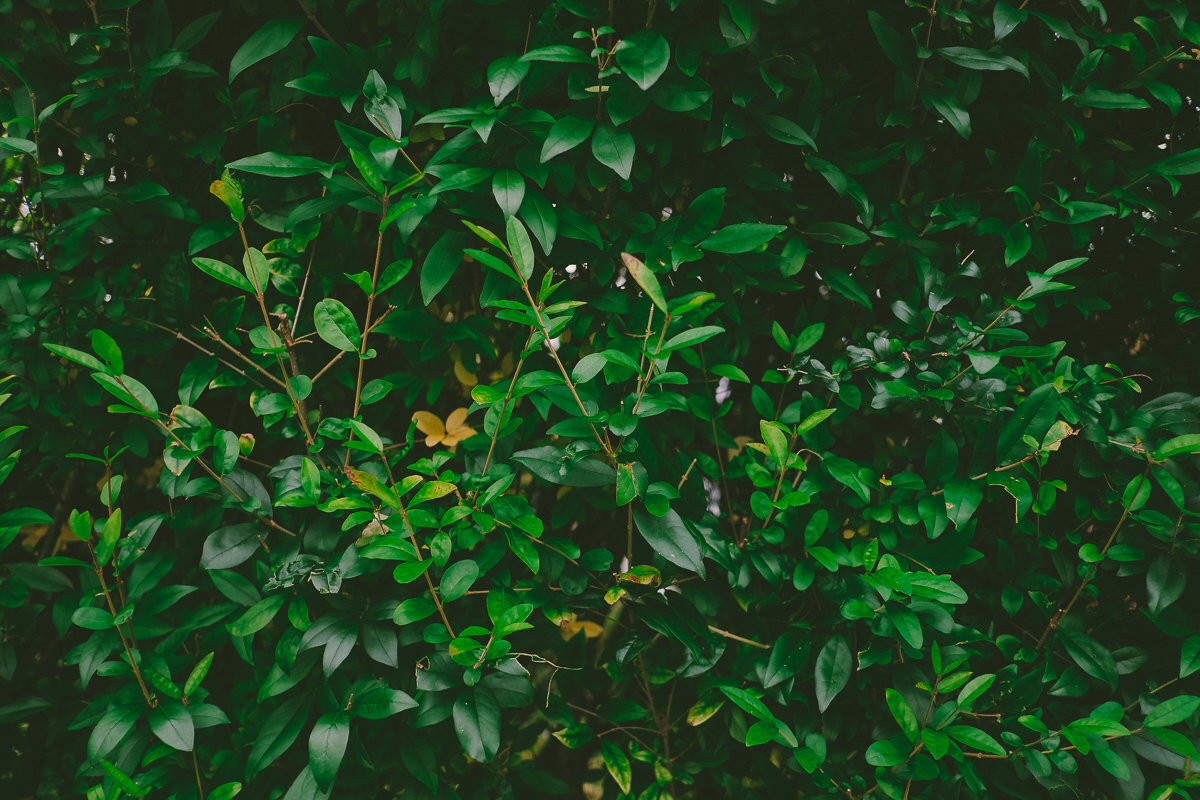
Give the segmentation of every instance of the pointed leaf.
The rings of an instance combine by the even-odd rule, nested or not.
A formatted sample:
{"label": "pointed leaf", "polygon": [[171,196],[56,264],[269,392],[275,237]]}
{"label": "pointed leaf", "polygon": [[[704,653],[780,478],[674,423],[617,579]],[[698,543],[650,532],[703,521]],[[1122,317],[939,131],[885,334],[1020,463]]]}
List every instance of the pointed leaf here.
{"label": "pointed leaf", "polygon": [[452,715],[455,729],[459,742],[468,756],[477,761],[484,762],[490,761],[498,752],[500,744],[500,708],[491,692],[480,687],[462,693],[454,703]]}
{"label": "pointed leaf", "polygon": [[668,307],[660,285],[656,276],[642,261],[631,254],[623,252],[621,258],[626,268],[635,281],[643,291],[662,312],[667,313]]}
{"label": "pointed leaf", "polygon": [[653,86],[666,70],[670,56],[670,47],[662,35],[654,31],[643,30],[625,37],[616,49],[616,61],[626,75],[638,85],[643,91]]}
{"label": "pointed leaf", "polygon": [[669,562],[705,577],[702,551],[696,538],[676,512],[672,509],[660,518],[639,510],[634,512],[634,520],[639,531],[645,540],[655,551]]}
{"label": "pointed leaf", "polygon": [[632,135],[609,124],[601,124],[596,129],[592,138],[592,153],[599,162],[613,170],[623,179],[628,180],[631,174],[635,150],[635,143]]}
{"label": "pointed leaf", "polygon": [[195,732],[194,722],[190,712],[179,700],[165,699],[160,697],[159,704],[150,710],[150,724],[152,732],[164,743],[177,750],[190,751],[194,748]]}
{"label": "pointed leaf", "polygon": [[247,39],[234,55],[231,61],[228,79],[230,83],[244,70],[281,50],[289,44],[303,27],[303,20],[297,17],[282,17],[266,23]]}
{"label": "pointed leaf", "polygon": [[816,697],[819,711],[824,712],[833,700],[848,685],[853,669],[853,660],[849,645],[843,637],[835,636],[826,643],[818,656],[815,669],[816,689]]}
{"label": "pointed leaf", "polygon": [[541,151],[540,162],[544,163],[558,155],[572,149],[585,141],[592,132],[594,125],[593,120],[572,116],[564,116],[556,121],[551,127]]}
{"label": "pointed leaf", "polygon": [[322,715],[314,725],[309,738],[309,765],[318,784],[324,791],[328,791],[335,778],[346,751],[349,738],[349,714],[345,712],[335,712]]}

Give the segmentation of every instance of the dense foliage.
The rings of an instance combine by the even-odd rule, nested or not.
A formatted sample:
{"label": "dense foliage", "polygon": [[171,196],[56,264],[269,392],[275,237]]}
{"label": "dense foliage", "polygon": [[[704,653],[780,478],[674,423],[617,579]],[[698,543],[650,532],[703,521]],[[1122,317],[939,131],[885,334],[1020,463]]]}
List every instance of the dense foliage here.
{"label": "dense foliage", "polygon": [[1198,796],[1200,593],[1200,405],[1196,359],[1200,17],[1182,0],[852,3],[823,0],[412,0],[390,3],[259,0],[212,12],[162,0],[0,1],[1,369],[8,373],[0,400],[0,687],[0,779],[8,797],[367,798],[1155,797]]}

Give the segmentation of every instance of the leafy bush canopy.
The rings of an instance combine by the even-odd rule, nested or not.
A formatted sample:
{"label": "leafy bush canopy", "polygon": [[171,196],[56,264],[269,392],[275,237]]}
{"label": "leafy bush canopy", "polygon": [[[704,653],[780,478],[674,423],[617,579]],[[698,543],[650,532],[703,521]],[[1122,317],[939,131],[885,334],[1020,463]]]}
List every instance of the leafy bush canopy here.
{"label": "leafy bush canopy", "polygon": [[23,797],[321,798],[666,797],[1187,797],[1197,786],[1200,626],[1195,619],[1200,435],[1194,352],[1197,140],[1199,21],[1184,1],[873,4],[780,0],[257,2],[212,12],[148,0],[2,2],[3,233],[0,431],[7,504],[0,516],[4,783]]}

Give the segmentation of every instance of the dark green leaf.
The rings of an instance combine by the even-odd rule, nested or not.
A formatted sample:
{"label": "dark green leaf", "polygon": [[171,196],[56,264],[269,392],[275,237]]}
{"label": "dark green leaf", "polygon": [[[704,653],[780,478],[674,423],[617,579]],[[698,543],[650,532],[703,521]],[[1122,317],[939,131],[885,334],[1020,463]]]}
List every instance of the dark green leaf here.
{"label": "dark green leaf", "polygon": [[494,103],[497,107],[521,82],[529,72],[529,63],[516,57],[506,56],[492,62],[487,71],[488,83]]}
{"label": "dark green leaf", "polygon": [[227,164],[227,168],[270,177],[286,178],[317,174],[330,177],[333,171],[333,165],[310,157],[273,152],[265,152],[258,155],[243,158]]}
{"label": "dark green leaf", "polygon": [[587,140],[594,128],[594,123],[590,120],[568,115],[556,120],[551,127],[541,151],[540,158],[542,164],[558,155],[570,150]]}
{"label": "dark green leaf", "polygon": [[328,791],[335,778],[346,751],[349,739],[349,714],[344,711],[323,714],[314,725],[309,737],[309,765],[318,784],[323,790]]}
{"label": "dark green leaf", "polygon": [[680,517],[674,510],[669,510],[664,516],[654,516],[639,510],[634,510],[634,520],[639,532],[652,549],[668,561],[682,568],[696,573],[704,578],[705,572],[702,552],[696,538]]}
{"label": "dark green leaf", "polygon": [[940,48],[935,51],[945,59],[967,69],[999,71],[1008,70],[1015,71],[1028,78],[1028,71],[1024,64],[1011,57],[975,48],[954,46]]}
{"label": "dark green leaf", "polygon": [[340,350],[351,352],[357,352],[361,344],[361,334],[358,324],[350,310],[338,300],[331,298],[325,298],[316,304],[314,311],[314,322],[316,330],[321,339]]}
{"label": "dark green leaf", "polygon": [[462,262],[466,237],[458,231],[451,230],[444,233],[428,251],[421,268],[420,279],[421,296],[424,304],[429,305],[449,282]]}
{"label": "dark green leaf", "polygon": [[583,487],[612,485],[616,478],[616,473],[612,468],[600,461],[586,458],[572,463],[567,459],[563,450],[552,446],[544,446],[515,453],[511,458],[544,480],[557,485]]}
{"label": "dark green leaf", "polygon": [[456,563],[447,569],[442,578],[440,585],[440,594],[443,602],[448,603],[461,597],[468,591],[480,574],[479,566],[475,561],[467,559]]}
{"label": "dark green leaf", "polygon": [[834,699],[848,685],[853,669],[853,660],[849,645],[843,637],[836,636],[829,639],[823,647],[818,656],[815,668],[815,686],[818,709],[823,713]]}
{"label": "dark green leaf", "polygon": [[303,27],[304,21],[297,17],[281,17],[267,22],[246,40],[233,56],[230,65],[228,81],[232,83],[235,78],[246,69],[285,48]]}
{"label": "dark green leaf", "polygon": [[624,38],[616,48],[616,61],[627,76],[643,90],[650,89],[665,71],[670,57],[670,47],[662,35],[654,31],[645,30],[634,33]]}
{"label": "dark green leaf", "polygon": [[1059,393],[1053,384],[1043,384],[1032,391],[1029,395],[1018,407],[1000,432],[997,444],[997,456],[999,465],[1005,465],[1021,459],[1033,449],[1023,440],[1026,435],[1040,443],[1057,418],[1060,401]]}
{"label": "dark green leaf", "polygon": [[723,227],[700,242],[699,247],[707,251],[730,254],[747,252],[757,249],[771,240],[784,230],[787,226],[761,223],[739,223]]}
{"label": "dark green leaf", "polygon": [[452,715],[456,734],[463,749],[473,760],[484,762],[490,761],[497,754],[501,742],[500,731],[500,709],[492,693],[480,686],[463,692],[454,703]]}
{"label": "dark green leaf", "polygon": [[204,544],[200,562],[202,567],[207,570],[230,569],[241,564],[253,554],[262,543],[257,527],[249,522],[218,529],[207,537]]}
{"label": "dark green leaf", "polygon": [[195,736],[195,728],[193,719],[187,707],[177,700],[160,698],[158,705],[151,709],[149,714],[151,730],[163,742],[174,749],[187,752],[194,748]]}
{"label": "dark green leaf", "polygon": [[596,128],[592,138],[592,152],[597,161],[613,170],[623,179],[629,180],[634,159],[635,144],[633,136],[608,124],[601,124]]}

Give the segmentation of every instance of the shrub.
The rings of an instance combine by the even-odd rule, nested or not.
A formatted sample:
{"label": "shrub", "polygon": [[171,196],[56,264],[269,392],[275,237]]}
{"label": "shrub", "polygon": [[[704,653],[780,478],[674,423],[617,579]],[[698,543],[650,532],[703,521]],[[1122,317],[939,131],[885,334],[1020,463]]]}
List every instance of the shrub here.
{"label": "shrub", "polygon": [[161,0],[5,8],[5,249],[16,269],[0,278],[7,416],[23,425],[0,432],[10,502],[0,521],[6,782],[27,797],[487,797],[567,794],[594,797],[1186,797],[1195,784],[1200,634],[1194,615],[1200,437],[1192,329],[1196,292],[1181,272],[1194,256],[1195,65],[1200,29],[1183,2],[1037,7],[979,0],[928,9],[811,2],[438,2],[387,5],[265,2],[195,17]]}

